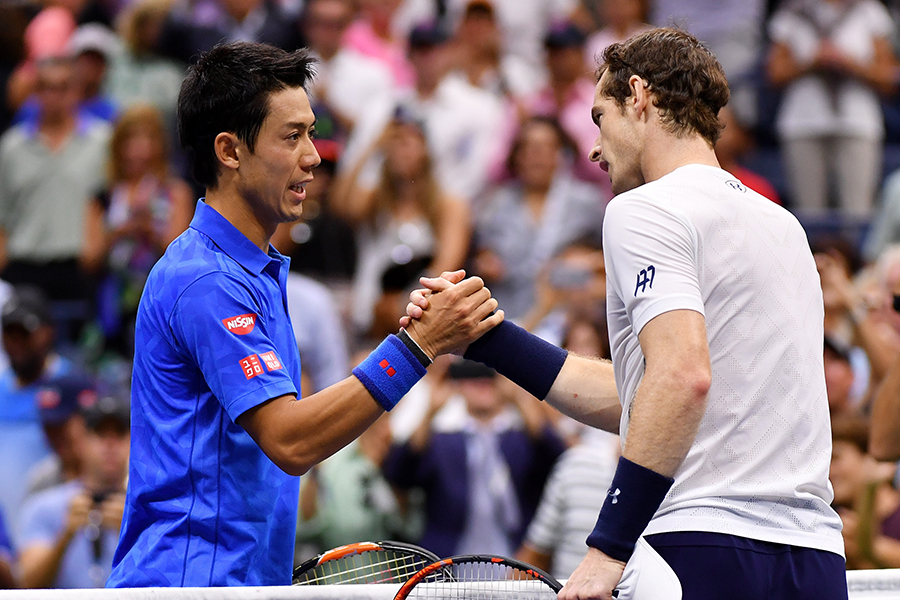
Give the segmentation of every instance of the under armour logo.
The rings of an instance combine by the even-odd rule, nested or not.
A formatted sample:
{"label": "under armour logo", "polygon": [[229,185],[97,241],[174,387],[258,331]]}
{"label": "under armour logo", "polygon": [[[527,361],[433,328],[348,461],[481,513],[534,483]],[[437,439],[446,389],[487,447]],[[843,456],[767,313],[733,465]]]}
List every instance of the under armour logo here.
{"label": "under armour logo", "polygon": [[608,490],[608,494],[612,499],[611,503],[615,505],[618,501],[618,496],[620,495],[621,491],[618,487],[614,490],[616,491]]}
{"label": "under armour logo", "polygon": [[641,270],[637,275],[637,282],[634,296],[636,297],[638,291],[645,292],[648,287],[652,289],[653,281],[655,277],[655,267],[651,265]]}

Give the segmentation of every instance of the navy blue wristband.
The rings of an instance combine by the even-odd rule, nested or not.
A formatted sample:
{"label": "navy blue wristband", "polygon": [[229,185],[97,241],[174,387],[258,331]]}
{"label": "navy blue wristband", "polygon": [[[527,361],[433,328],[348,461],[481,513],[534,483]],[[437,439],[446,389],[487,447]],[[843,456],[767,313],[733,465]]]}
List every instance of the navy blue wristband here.
{"label": "navy blue wristband", "polygon": [[616,472],[594,529],[586,541],[587,545],[600,550],[614,559],[627,562],[633,552],[637,541],[658,509],[672,485],[674,480],[620,456]]}
{"label": "navy blue wristband", "polygon": [[547,342],[509,321],[504,321],[470,344],[465,353],[464,358],[480,362],[492,368],[542,401],[546,397],[567,357],[567,351]]}
{"label": "navy blue wristband", "polygon": [[396,335],[391,334],[362,362],[352,372],[386,411],[390,411],[400,400],[426,373],[426,369],[415,356]]}

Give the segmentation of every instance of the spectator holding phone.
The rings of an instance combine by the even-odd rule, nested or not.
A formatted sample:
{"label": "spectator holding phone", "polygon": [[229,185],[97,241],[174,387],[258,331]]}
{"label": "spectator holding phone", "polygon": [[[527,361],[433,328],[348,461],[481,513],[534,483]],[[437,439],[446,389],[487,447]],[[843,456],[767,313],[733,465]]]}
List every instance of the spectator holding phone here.
{"label": "spectator holding phone", "polygon": [[124,493],[130,442],[130,418],[127,398],[116,395],[103,395],[95,404],[85,409],[83,413],[87,429],[83,445],[82,476],[77,479],[31,496],[23,508],[20,539],[21,586],[28,588],[80,588],[103,587],[109,575],[123,515],[125,497]]}
{"label": "spectator holding phone", "polygon": [[523,318],[535,303],[537,275],[552,257],[569,244],[590,234],[600,240],[604,201],[601,191],[595,186],[578,180],[571,175],[571,154],[575,147],[555,119],[544,117],[531,117],[521,126],[508,158],[512,179],[493,190],[476,223],[476,251],[474,272],[491,284],[491,290],[510,318]]}

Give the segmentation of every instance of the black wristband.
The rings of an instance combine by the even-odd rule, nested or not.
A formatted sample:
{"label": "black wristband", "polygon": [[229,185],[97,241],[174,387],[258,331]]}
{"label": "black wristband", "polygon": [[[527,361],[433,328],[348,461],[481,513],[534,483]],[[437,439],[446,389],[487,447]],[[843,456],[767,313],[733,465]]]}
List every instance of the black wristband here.
{"label": "black wristband", "polygon": [[600,550],[614,559],[627,562],[634,550],[635,545],[661,504],[673,484],[674,480],[620,456],[617,469],[595,526],[586,541],[587,545]]}
{"label": "black wristband", "polygon": [[567,351],[544,340],[509,321],[504,321],[470,344],[464,354],[464,358],[480,362],[494,369],[540,400],[544,400],[557,377],[568,355]]}
{"label": "black wristband", "polygon": [[409,335],[407,331],[402,327],[396,335],[401,341],[419,361],[422,366],[426,368],[434,362]]}

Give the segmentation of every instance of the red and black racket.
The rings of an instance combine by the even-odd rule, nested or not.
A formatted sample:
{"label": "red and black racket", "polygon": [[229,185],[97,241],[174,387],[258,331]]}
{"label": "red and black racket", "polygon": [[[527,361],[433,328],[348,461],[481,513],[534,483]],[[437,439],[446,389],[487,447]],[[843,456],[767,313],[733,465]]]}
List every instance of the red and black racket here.
{"label": "red and black racket", "polygon": [[404,584],[395,596],[393,600],[434,599],[448,599],[471,600],[489,598],[495,600],[555,600],[562,586],[556,579],[542,570],[521,561],[504,557],[485,555],[463,555],[440,560],[424,567]]}
{"label": "red and black racket", "polygon": [[357,584],[382,583],[404,583],[422,568],[440,559],[437,555],[416,545],[392,541],[362,542],[347,545],[332,549],[305,561],[294,570],[292,580],[293,585]]}

